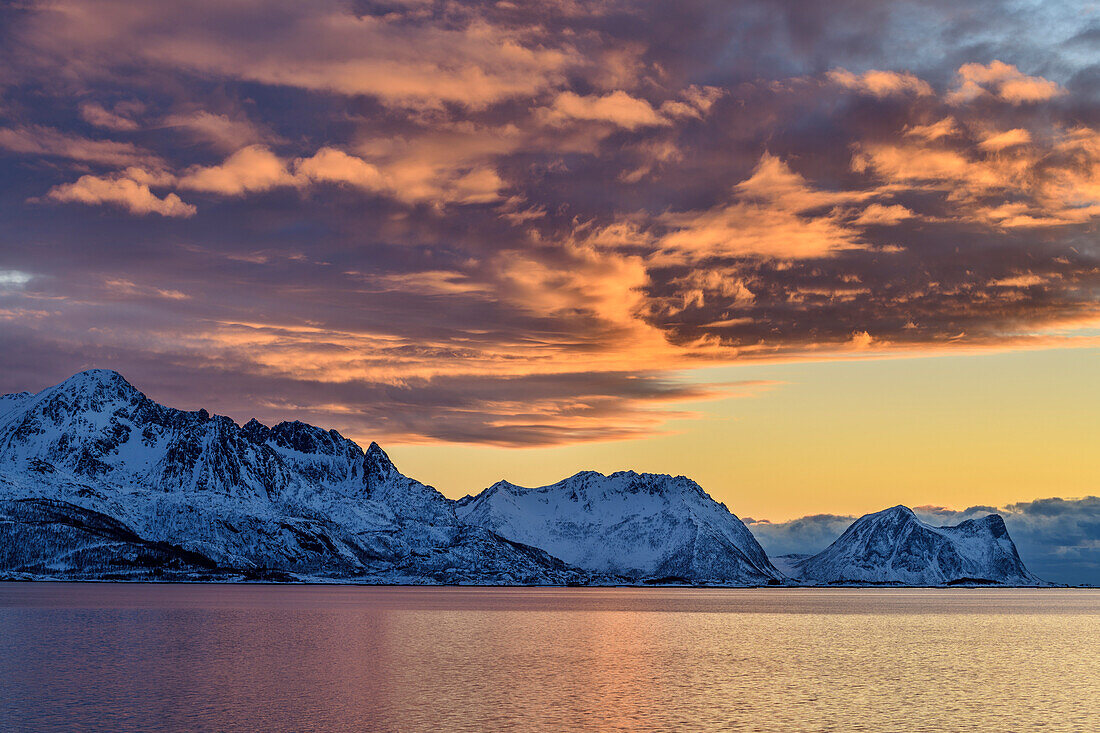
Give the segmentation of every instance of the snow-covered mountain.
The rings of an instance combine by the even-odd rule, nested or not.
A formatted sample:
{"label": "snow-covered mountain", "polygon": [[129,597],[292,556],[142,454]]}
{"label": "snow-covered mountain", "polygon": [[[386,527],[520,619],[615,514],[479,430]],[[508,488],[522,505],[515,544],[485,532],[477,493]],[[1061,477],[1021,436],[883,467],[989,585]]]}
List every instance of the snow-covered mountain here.
{"label": "snow-covered mountain", "polygon": [[517,542],[537,546],[573,565],[596,572],[612,573],[637,579],[675,578],[743,585],[775,583],[783,579],[744,524],[723,505],[714,501],[698,484],[686,478],[626,471],[608,475],[587,471],[546,487],[526,488],[501,481],[476,495],[458,500],[457,511],[459,518]]}
{"label": "snow-covered mountain", "polygon": [[588,581],[590,577],[539,550],[458,521],[452,503],[434,489],[402,475],[375,443],[366,451],[337,433],[296,422],[267,427],[254,420],[241,427],[226,417],[166,408],[147,398],[116,372],[92,369],[36,394],[22,393],[0,397],[0,572],[56,577],[89,577],[244,573],[270,577],[288,573],[317,578],[356,578],[368,582],[564,583]]}
{"label": "snow-covered mountain", "polygon": [[885,583],[905,585],[932,585],[993,583],[1009,585],[1039,585],[1044,584],[1025,568],[1001,517],[995,513],[954,526],[936,527],[920,521],[908,507],[896,506],[860,518],[826,549],[816,555],[804,558],[792,557],[785,570],[793,577],[815,583]]}
{"label": "snow-covered mountain", "polygon": [[810,583],[884,583],[935,585],[957,582],[995,582],[1019,586],[1042,583],[1025,569],[999,515],[992,515],[951,527],[931,527],[901,506],[861,518],[826,550],[812,557],[788,556],[778,571],[741,521],[688,478],[652,474],[583,472],[550,486],[528,489],[504,482],[456,502],[399,472],[377,443],[364,450],[338,433],[292,421],[268,427],[253,420],[241,427],[227,417],[167,408],[147,398],[116,372],[92,369],[36,394],[26,392],[0,396],[0,577],[210,579],[244,577],[408,583],[582,584],[673,579],[741,585],[783,583],[784,573]]}

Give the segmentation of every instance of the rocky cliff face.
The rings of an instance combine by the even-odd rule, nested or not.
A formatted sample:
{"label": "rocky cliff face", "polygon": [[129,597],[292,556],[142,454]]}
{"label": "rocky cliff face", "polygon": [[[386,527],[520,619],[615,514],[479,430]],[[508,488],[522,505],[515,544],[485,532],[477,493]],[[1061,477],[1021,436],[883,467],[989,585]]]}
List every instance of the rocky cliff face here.
{"label": "rocky cliff face", "polygon": [[573,565],[596,572],[611,573],[635,579],[679,578],[735,585],[754,585],[778,582],[783,576],[772,566],[759,544],[738,518],[714,500],[696,483],[683,477],[625,472],[608,475],[585,471],[548,487],[524,488],[502,481],[478,494],[459,500],[457,510],[459,518],[521,543],[535,545]]}
{"label": "rocky cliff face", "polygon": [[880,512],[863,516],[822,552],[807,558],[796,558],[789,565],[788,573],[799,579],[817,583],[873,583],[909,585],[985,584],[1036,585],[1043,583],[1025,568],[1000,516],[995,514],[947,527],[935,527],[922,522],[905,506],[897,506]]}

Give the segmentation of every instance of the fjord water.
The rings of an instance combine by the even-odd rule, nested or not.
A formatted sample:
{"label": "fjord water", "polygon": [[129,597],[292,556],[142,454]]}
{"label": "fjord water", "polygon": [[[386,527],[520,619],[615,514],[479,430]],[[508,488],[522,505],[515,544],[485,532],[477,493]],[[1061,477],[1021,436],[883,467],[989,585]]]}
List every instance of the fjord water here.
{"label": "fjord water", "polygon": [[762,589],[420,588],[324,586],[76,584],[0,583],[0,730],[155,731],[346,731],[619,730],[850,731],[1100,730],[1100,592],[1068,589]]}

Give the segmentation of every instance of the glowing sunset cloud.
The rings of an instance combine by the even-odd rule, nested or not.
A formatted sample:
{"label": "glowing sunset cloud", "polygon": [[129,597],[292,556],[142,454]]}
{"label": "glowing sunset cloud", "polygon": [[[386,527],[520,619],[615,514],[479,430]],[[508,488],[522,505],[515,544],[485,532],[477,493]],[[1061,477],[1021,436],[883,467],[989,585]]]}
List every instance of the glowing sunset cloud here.
{"label": "glowing sunset cloud", "polygon": [[[715,431],[712,402],[736,396],[735,405],[776,405],[789,380],[765,365],[1094,347],[1100,324],[1100,90],[1097,85],[1096,10],[1077,4],[850,2],[818,9],[774,1],[659,3],[198,2],[182,7],[153,3],[58,0],[15,4],[0,11],[0,391],[40,388],[86,366],[115,367],[162,401],[268,420],[300,417],[364,440],[441,448],[418,454],[444,476],[458,460],[446,443],[576,450],[554,460],[563,475],[593,458],[587,446],[628,439],[658,440],[651,452],[680,468],[687,448],[664,438]],[[733,471],[731,457],[695,458],[716,475]],[[1075,475],[1097,475],[1097,465],[1085,461]]]}

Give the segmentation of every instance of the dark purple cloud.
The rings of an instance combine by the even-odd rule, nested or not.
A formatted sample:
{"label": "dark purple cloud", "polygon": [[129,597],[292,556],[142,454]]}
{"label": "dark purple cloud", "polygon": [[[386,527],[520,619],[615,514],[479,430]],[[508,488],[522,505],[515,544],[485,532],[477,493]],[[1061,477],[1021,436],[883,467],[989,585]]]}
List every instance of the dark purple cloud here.
{"label": "dark purple cloud", "polygon": [[1096,230],[1100,209],[1100,93],[1095,11],[1058,4],[843,1],[820,7],[776,1],[656,3],[204,2],[178,8],[148,3],[63,1],[0,6],[0,390],[42,386],[84,366],[113,366],[168,402],[201,393],[215,410],[274,419],[289,413],[369,438],[537,445],[649,435],[686,403],[728,388],[685,386],[684,369],[744,359],[1076,343],[1074,329],[1095,324],[1100,283]]}

